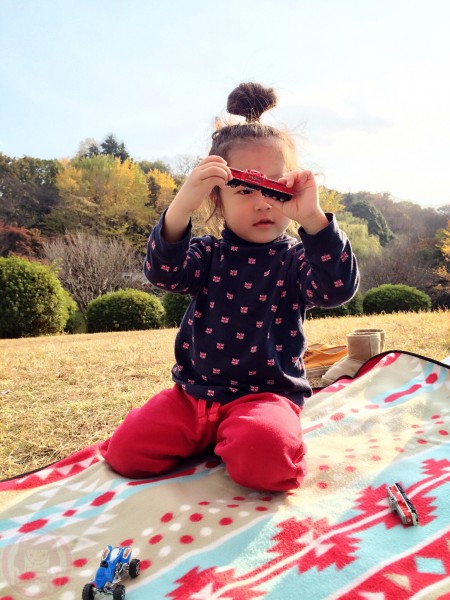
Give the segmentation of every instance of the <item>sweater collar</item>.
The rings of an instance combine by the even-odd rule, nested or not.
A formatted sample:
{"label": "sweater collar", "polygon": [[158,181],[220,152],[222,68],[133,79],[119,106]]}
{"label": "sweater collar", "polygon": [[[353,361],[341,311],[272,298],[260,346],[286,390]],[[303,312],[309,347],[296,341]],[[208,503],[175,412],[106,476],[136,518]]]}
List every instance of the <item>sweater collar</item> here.
{"label": "sweater collar", "polygon": [[273,240],[269,242],[260,244],[248,241],[243,239],[237,235],[230,229],[226,227],[221,232],[223,241],[231,245],[250,247],[260,248],[269,247],[279,243],[285,243],[291,241],[293,238],[285,233],[285,232]]}

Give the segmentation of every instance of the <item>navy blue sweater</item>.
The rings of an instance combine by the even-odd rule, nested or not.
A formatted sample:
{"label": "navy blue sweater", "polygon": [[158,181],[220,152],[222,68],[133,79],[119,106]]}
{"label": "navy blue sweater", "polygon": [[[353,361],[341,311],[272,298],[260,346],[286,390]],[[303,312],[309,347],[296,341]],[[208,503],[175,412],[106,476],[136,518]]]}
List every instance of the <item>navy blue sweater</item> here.
{"label": "navy blue sweater", "polygon": [[317,234],[309,235],[300,227],[301,242],[286,234],[267,244],[255,244],[241,239],[228,229],[223,230],[221,240],[211,236],[191,238],[190,226],[181,242],[169,243],[162,236],[163,216],[150,235],[144,270],[149,281],[159,288],[172,292],[191,295],[192,299],[180,327],[175,344],[176,363],[172,370],[173,380],[189,394],[199,399],[226,403],[248,394],[266,391],[283,395],[302,407],[305,397],[311,396],[311,389],[306,379],[302,358],[306,344],[302,326],[306,309],[312,306],[335,307],[351,299],[357,288],[359,277],[356,261],[345,233],[340,230],[333,215],[327,214],[329,225]]}

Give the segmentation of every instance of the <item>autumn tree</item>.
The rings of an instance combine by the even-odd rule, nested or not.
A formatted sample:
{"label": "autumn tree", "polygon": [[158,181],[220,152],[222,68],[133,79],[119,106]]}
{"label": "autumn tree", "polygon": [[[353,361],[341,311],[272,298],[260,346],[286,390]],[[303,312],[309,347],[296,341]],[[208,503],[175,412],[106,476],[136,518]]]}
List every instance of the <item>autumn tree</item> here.
{"label": "autumn tree", "polygon": [[7,224],[0,220],[0,257],[7,257],[12,255],[21,257],[36,258],[40,257],[42,253],[42,249],[43,239],[39,231],[35,229],[28,229]]}
{"label": "autumn tree", "polygon": [[343,202],[343,195],[335,190],[331,189],[321,186],[319,189],[320,199],[320,203],[321,207],[324,212],[328,212],[337,213],[345,209]]}
{"label": "autumn tree", "polygon": [[147,175],[147,180],[149,192],[149,202],[150,206],[154,207],[158,215],[161,215],[170,204],[177,188],[175,181],[170,173],[162,172],[157,169],[151,169]]}
{"label": "autumn tree", "polygon": [[439,229],[436,233],[435,240],[436,238],[436,244],[444,260],[450,268],[450,220],[448,220],[446,228]]}
{"label": "autumn tree", "polygon": [[48,216],[47,225],[56,232],[63,233],[82,228],[96,234],[126,237],[132,239],[148,233],[148,225],[154,212],[148,204],[148,190],[144,174],[137,164],[127,160],[123,161],[110,155],[95,155],[90,158],[68,161],[62,161],[62,165],[57,177],[57,185],[61,198],[61,204]]}
{"label": "autumn tree", "polygon": [[450,308],[450,220],[449,220],[446,227],[437,231],[435,238],[437,248],[442,258],[439,264],[434,268],[433,272],[435,276],[435,281],[430,292],[433,302],[435,306]]}

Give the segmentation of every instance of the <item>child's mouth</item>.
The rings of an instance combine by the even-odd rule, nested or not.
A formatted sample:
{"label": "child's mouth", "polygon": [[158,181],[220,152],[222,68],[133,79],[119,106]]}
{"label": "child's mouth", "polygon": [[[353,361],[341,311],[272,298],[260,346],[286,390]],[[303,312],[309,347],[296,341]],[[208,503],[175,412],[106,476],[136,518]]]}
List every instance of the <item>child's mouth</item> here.
{"label": "child's mouth", "polygon": [[254,224],[255,227],[267,227],[271,225],[273,225],[273,221],[269,219],[261,219],[261,220],[255,223]]}

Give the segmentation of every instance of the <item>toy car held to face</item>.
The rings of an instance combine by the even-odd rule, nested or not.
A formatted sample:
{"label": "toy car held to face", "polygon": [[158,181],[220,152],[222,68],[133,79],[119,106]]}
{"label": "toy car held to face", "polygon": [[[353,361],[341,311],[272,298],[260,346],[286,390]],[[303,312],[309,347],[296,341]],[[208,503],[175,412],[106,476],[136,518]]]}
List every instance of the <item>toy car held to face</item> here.
{"label": "toy car held to face", "polygon": [[131,559],[132,550],[130,546],[120,547],[114,547],[107,545],[102,554],[100,565],[98,568],[94,579],[83,587],[82,596],[82,600],[94,600],[97,596],[100,598],[107,594],[112,595],[113,600],[125,600],[125,586],[119,583],[125,575],[135,579],[139,575],[140,569],[140,561],[137,559]]}
{"label": "toy car held to face", "polygon": [[390,507],[393,512],[397,513],[403,524],[410,526],[417,526],[419,521],[417,512],[412,503],[399,483],[396,483],[387,487],[388,500]]}
{"label": "toy car held to face", "polygon": [[234,168],[230,168],[233,178],[228,183],[229,186],[234,187],[242,186],[249,189],[256,190],[260,190],[263,196],[271,197],[280,201],[284,202],[292,199],[293,193],[286,186],[281,184],[274,180],[267,178],[259,172],[254,170],[246,170],[242,171]]}

